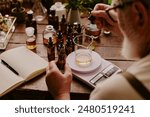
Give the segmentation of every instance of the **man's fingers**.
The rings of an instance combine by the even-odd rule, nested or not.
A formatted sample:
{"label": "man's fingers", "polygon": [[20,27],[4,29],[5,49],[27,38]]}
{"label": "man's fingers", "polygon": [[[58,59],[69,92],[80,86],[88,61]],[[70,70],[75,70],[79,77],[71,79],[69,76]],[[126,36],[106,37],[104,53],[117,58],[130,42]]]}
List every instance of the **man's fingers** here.
{"label": "man's fingers", "polygon": [[96,10],[105,10],[109,7],[111,6],[101,3],[97,4],[96,4],[93,10],[95,11]]}
{"label": "man's fingers", "polygon": [[[101,22],[101,24],[105,25],[107,23],[111,25],[115,24],[114,23],[109,17],[105,11],[103,10],[98,10],[96,11],[92,11],[91,14],[96,17],[96,20]],[[105,22],[105,23],[104,24],[104,22]]]}
{"label": "man's fingers", "polygon": [[72,77],[72,71],[68,64],[65,64],[65,71],[64,75],[71,75]]}
{"label": "man's fingers", "polygon": [[56,63],[55,59],[54,61],[49,62],[49,66],[46,68],[47,72],[51,72],[54,68],[54,70],[59,70],[56,64]]}
{"label": "man's fingers", "polygon": [[106,12],[103,10],[95,10],[91,11],[91,14],[96,17],[101,17],[106,18]]}

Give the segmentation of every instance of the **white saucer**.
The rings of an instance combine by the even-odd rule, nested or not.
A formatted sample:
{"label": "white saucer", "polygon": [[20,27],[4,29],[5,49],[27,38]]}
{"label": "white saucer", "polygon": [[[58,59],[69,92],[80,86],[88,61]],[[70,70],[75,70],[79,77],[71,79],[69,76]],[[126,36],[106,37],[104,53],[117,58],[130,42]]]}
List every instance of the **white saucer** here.
{"label": "white saucer", "polygon": [[90,72],[98,68],[101,64],[101,58],[99,54],[93,51],[92,52],[92,61],[89,66],[83,67],[76,64],[75,59],[75,52],[70,53],[67,57],[66,60],[67,64],[68,63],[72,70],[73,70],[84,73]]}

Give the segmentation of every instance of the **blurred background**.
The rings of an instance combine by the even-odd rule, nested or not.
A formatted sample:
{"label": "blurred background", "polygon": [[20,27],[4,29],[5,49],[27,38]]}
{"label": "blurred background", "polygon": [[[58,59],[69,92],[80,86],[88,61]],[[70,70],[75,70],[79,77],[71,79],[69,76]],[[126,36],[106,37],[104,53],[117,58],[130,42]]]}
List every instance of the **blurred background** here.
{"label": "blurred background", "polygon": [[[30,8],[32,8],[34,3],[36,0],[0,0],[0,13],[3,15],[7,14],[11,14],[11,12],[12,8],[16,7],[16,5],[17,1],[21,2],[21,6],[27,9]],[[108,3],[109,0],[76,0],[74,1],[78,1],[82,2],[83,7],[89,10],[90,9],[92,9],[95,5],[96,3],[100,2],[104,3]],[[41,1],[44,7],[48,8],[54,4],[56,2],[68,3],[69,0],[38,0]]]}

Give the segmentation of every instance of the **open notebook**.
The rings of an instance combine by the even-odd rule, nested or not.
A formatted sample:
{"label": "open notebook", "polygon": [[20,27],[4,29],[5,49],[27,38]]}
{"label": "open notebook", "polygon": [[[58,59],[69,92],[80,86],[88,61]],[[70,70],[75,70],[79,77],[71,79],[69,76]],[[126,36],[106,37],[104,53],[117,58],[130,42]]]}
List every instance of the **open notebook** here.
{"label": "open notebook", "polygon": [[12,49],[8,50],[4,52],[0,55],[0,97],[17,87],[23,83],[39,75],[44,72],[45,72],[46,68],[48,64],[48,62],[33,52],[28,49],[24,46],[20,47],[19,47]]}
{"label": "open notebook", "polygon": [[87,67],[82,67],[77,65],[75,61],[75,52],[73,52],[68,55],[66,60],[70,67],[71,67],[73,74],[75,77],[88,85],[93,88],[97,85],[96,84],[104,80],[109,77],[122,71],[119,67],[108,61],[103,59],[104,58],[101,58],[99,54],[93,51],[92,52],[92,60],[93,58],[91,65],[90,65]]}

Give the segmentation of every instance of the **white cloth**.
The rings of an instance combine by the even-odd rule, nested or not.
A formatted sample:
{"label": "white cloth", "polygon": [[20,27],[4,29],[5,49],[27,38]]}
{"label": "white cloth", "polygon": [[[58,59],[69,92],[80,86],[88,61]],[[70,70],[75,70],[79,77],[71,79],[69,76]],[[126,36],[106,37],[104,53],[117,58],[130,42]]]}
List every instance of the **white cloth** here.
{"label": "white cloth", "polygon": [[[132,100],[143,99],[129,83],[121,74],[117,74],[119,75],[115,75],[100,83],[99,83],[91,94],[90,97],[90,99],[109,99],[119,99],[117,100],[124,99],[128,99]],[[150,55],[147,55],[147,56],[136,62],[127,69],[127,71],[133,74],[137,79],[143,83],[146,88],[150,91]]]}

